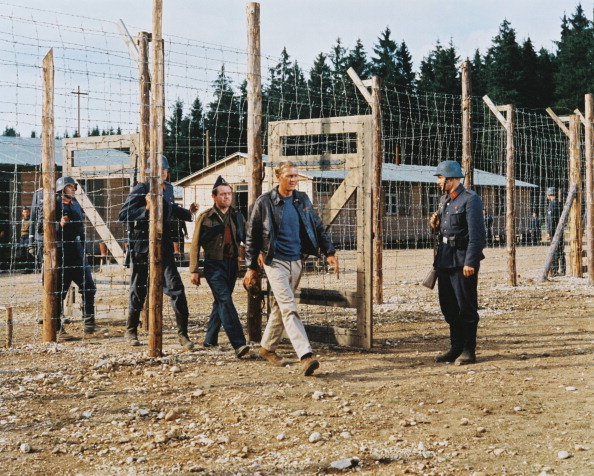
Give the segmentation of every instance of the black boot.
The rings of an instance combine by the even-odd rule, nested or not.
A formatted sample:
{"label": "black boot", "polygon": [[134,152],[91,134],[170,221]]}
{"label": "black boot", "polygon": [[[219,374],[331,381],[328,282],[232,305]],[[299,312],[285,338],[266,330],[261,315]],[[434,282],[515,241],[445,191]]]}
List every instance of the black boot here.
{"label": "black boot", "polygon": [[140,318],[140,311],[129,311],[127,321],[125,334],[124,336],[129,345],[134,346],[139,346],[141,345],[138,339],[137,330],[139,324]]}
{"label": "black boot", "polygon": [[476,363],[476,341],[477,329],[478,323],[471,323],[464,328],[464,346],[463,351],[460,355],[455,361],[455,365],[465,365],[472,364]]}
{"label": "black boot", "polygon": [[176,321],[178,332],[178,340],[180,345],[188,350],[194,350],[194,343],[189,339],[188,334],[188,316],[176,315]]}
{"label": "black boot", "polygon": [[463,336],[459,327],[458,326],[450,325],[450,337],[451,347],[446,353],[440,354],[435,357],[435,362],[453,362],[462,354],[463,348]]}

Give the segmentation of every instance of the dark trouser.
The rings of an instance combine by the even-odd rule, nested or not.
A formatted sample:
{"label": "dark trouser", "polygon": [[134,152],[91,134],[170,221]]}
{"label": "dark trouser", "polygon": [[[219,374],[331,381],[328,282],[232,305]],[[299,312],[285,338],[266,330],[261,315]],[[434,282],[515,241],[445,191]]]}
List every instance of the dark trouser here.
{"label": "dark trouser", "polygon": [[478,281],[478,269],[474,269],[476,273],[469,277],[464,277],[462,268],[443,268],[438,270],[438,291],[440,306],[446,321],[450,327],[451,347],[456,350],[466,349],[474,351],[476,347],[476,336],[479,319],[478,310],[477,285]]}
{"label": "dark trouser", "polygon": [[560,240],[553,256],[551,267],[551,273],[554,275],[562,275],[566,274],[566,263],[564,251],[564,244],[563,240]]}
{"label": "dark trouser", "polygon": [[205,260],[204,265],[204,270],[207,281],[212,291],[214,299],[213,306],[204,343],[211,346],[218,345],[218,334],[222,325],[234,350],[246,344],[246,341],[238,314],[232,299],[232,293],[237,279],[238,265],[237,259],[224,258],[221,260]]}
{"label": "dark trouser", "polygon": [[[83,320],[85,325],[93,325],[95,322],[95,301],[96,287],[92,276],[91,269],[86,259],[84,257],[81,265],[81,261],[72,262],[65,259],[63,266],[59,267],[58,272],[58,290],[59,294],[58,301],[58,316],[62,315],[63,302],[66,297],[69,287],[73,281],[79,287],[79,291],[82,297],[83,307]],[[58,324],[58,330],[62,325],[60,320]]]}
{"label": "dark trouser", "polygon": [[32,271],[34,268],[34,257],[30,255],[28,251],[29,245],[29,239],[28,235],[20,236],[20,259],[22,268],[27,271]]}
{"label": "dark trouser", "polygon": [[[175,316],[179,335],[187,335],[187,330],[189,311],[183,283],[178,271],[173,255],[172,251],[163,249],[163,293],[170,297]],[[149,266],[148,253],[137,253],[133,251],[131,253],[132,271],[129,295],[129,314],[127,326],[127,330],[131,332],[136,332],[147,293]]]}

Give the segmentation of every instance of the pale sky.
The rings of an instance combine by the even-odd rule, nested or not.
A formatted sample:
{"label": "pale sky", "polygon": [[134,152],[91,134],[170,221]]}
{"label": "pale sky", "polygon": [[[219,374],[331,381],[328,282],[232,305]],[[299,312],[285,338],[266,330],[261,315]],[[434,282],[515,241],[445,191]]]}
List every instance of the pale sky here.
{"label": "pale sky", "polygon": [[[102,128],[122,126],[123,132],[134,132],[137,128],[138,69],[118,32],[116,21],[122,19],[134,37],[141,30],[151,31],[153,0],[0,0],[0,130],[7,126],[14,127],[22,134],[40,130],[42,88],[40,67],[42,58],[50,48],[54,48],[56,68],[56,131],[74,131],[77,127],[77,103],[72,91],[79,87],[90,94],[81,98],[81,128],[84,133],[96,125]],[[347,49],[353,47],[358,37],[362,40],[369,58],[379,35],[388,25],[396,42],[406,41],[412,55],[414,69],[418,70],[421,61],[435,46],[437,40],[446,45],[452,39],[461,59],[472,57],[477,47],[484,55],[503,20],[507,19],[516,31],[519,43],[530,36],[536,49],[543,47],[553,51],[555,40],[559,39],[561,18],[574,12],[577,2],[569,0],[261,0],[261,38],[263,75],[276,63],[283,46],[306,72],[320,52],[328,53],[339,36]],[[246,20],[246,2],[242,0],[164,0],[163,30],[166,41],[166,104],[169,109],[177,98],[188,108],[197,96],[205,107],[213,98],[212,82],[223,64],[237,86],[245,78]],[[591,19],[592,3],[583,3],[586,13]]]}
{"label": "pale sky", "polygon": [[[507,19],[516,30],[520,41],[530,36],[536,49],[543,47],[552,50],[554,41],[559,39],[560,25],[563,14],[571,15],[579,1],[573,0],[316,0],[261,0],[262,52],[277,57],[284,45],[288,48],[289,54],[305,66],[312,63],[319,51],[328,52],[338,36],[348,48],[353,46],[357,38],[361,38],[369,54],[381,31],[389,25],[397,42],[405,40],[412,54],[415,69],[439,39],[444,45],[452,38],[462,58],[473,55],[476,47],[485,52],[503,19]],[[201,41],[244,49],[246,35],[245,0],[164,0],[163,28],[165,33]],[[124,20],[133,34],[140,28],[149,29],[151,24],[152,0],[14,0],[13,5],[27,6],[30,15],[39,18],[45,15],[40,12],[34,12],[36,8],[81,15],[109,21]],[[592,3],[582,2],[586,13],[591,19]],[[11,7],[5,6],[2,11],[9,12]]]}

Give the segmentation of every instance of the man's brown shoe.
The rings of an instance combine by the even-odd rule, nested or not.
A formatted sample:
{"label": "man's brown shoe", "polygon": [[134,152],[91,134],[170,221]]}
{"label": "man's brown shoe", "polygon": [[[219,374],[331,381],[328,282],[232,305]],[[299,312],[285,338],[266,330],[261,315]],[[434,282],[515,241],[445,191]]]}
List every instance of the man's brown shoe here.
{"label": "man's brown shoe", "polygon": [[313,374],[315,370],[319,368],[319,362],[311,357],[308,357],[301,360],[301,364],[303,372],[305,376],[309,376]]}
{"label": "man's brown shoe", "polygon": [[259,356],[269,361],[272,365],[279,366],[284,366],[284,362],[283,361],[275,352],[269,351],[263,347],[262,346],[259,350]]}

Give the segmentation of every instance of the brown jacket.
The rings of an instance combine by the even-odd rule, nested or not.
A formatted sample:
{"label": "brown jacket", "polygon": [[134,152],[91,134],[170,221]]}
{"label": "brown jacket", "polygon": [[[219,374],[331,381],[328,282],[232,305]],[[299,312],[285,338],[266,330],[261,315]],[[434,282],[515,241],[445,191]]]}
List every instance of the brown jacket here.
{"label": "brown jacket", "polygon": [[[219,213],[215,207],[211,207],[202,213],[198,218],[195,225],[190,252],[190,273],[199,273],[199,266],[200,248],[204,249],[204,259],[223,260],[224,235],[225,227]],[[245,234],[244,221],[243,217],[239,211],[231,207],[228,212],[230,216],[231,229],[234,242],[238,249],[240,245],[245,241]]]}

